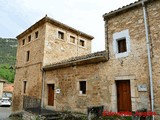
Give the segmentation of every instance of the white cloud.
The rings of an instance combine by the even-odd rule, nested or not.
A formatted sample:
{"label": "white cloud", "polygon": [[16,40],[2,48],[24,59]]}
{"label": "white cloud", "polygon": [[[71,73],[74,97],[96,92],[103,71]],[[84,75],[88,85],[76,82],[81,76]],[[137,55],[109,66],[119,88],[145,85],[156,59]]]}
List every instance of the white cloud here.
{"label": "white cloud", "polygon": [[135,0],[103,0],[0,0],[0,32],[0,37],[14,37],[29,27],[47,14],[48,14],[48,16],[53,18],[59,21],[75,28],[82,31],[92,35],[96,38],[93,41],[93,51],[97,51],[104,50],[104,24],[102,16],[105,13],[113,10],[135,1]]}

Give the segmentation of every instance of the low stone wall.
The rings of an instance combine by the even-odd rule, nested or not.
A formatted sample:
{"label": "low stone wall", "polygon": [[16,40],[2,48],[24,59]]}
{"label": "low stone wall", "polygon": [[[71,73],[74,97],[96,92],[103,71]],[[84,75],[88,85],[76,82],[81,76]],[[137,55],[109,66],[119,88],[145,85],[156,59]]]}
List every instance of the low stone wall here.
{"label": "low stone wall", "polygon": [[45,117],[43,117],[39,115],[35,114],[25,111],[23,113],[23,118],[22,116],[23,120],[38,120],[36,119],[41,120],[45,120]]}
{"label": "low stone wall", "polygon": [[53,118],[52,119],[54,118],[56,120],[87,120],[87,116],[86,115],[81,113],[67,112],[68,111],[64,112],[58,112],[58,111],[54,113],[50,114],[51,113],[43,114],[43,113],[40,115],[32,113],[32,112],[25,111],[24,110],[22,119],[25,120],[45,120],[49,118]]}

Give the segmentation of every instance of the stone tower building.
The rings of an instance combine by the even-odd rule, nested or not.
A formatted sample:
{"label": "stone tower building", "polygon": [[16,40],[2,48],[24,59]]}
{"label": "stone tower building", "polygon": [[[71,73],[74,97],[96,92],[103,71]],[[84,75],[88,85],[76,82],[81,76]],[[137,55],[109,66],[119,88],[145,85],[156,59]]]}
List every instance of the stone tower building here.
{"label": "stone tower building", "polygon": [[13,100],[13,111],[17,111],[22,110],[23,106],[24,97],[30,96],[31,98],[40,99],[41,99],[42,89],[42,67],[46,65],[58,62],[58,61],[72,57],[77,57],[75,56],[91,53],[91,41],[93,37],[89,35],[75,29],[57,21],[46,16],[37,22],[22,33],[21,34],[17,36],[18,42],[17,56],[16,69],[16,73],[15,80],[14,84],[19,87],[15,87],[14,91]]}

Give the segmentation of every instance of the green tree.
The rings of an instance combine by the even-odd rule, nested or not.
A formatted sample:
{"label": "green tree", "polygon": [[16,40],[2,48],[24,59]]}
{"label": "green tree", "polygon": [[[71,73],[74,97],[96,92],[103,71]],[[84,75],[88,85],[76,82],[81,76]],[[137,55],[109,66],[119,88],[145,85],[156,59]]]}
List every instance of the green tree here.
{"label": "green tree", "polygon": [[11,83],[15,82],[14,81],[15,71],[13,68],[13,67],[8,64],[1,64],[0,67],[0,78],[2,78],[6,80]]}

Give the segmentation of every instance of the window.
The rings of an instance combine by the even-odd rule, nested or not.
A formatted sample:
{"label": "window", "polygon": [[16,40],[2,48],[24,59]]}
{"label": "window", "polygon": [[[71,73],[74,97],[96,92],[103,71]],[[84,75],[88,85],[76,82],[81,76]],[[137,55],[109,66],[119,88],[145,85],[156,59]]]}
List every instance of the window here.
{"label": "window", "polygon": [[118,49],[118,53],[122,53],[127,51],[126,44],[126,39],[125,38],[123,39],[117,40]]}
{"label": "window", "polygon": [[60,39],[64,39],[64,33],[60,31],[58,31],[58,38]]}
{"label": "window", "polygon": [[39,31],[35,32],[35,38],[38,38],[38,32]]}
{"label": "window", "polygon": [[85,41],[84,40],[80,40],[79,43],[80,46],[85,46]]}
{"label": "window", "polygon": [[23,84],[23,93],[25,94],[26,93],[26,89],[27,81],[24,81]]}
{"label": "window", "polygon": [[25,43],[25,39],[22,40],[22,45],[26,44]]}
{"label": "window", "polygon": [[26,61],[29,61],[30,57],[30,51],[27,51]]}
{"label": "window", "polygon": [[113,36],[113,47],[115,55],[116,58],[127,57],[129,55],[130,49],[130,41],[129,30],[128,29],[126,30],[122,30],[124,31],[114,33]]}
{"label": "window", "polygon": [[31,36],[32,35],[28,36],[28,42],[32,41],[31,40]]}
{"label": "window", "polygon": [[71,43],[75,43],[75,37],[71,36],[70,37],[70,41]]}
{"label": "window", "polygon": [[79,81],[79,86],[80,90],[79,93],[82,94],[86,94],[86,81]]}

